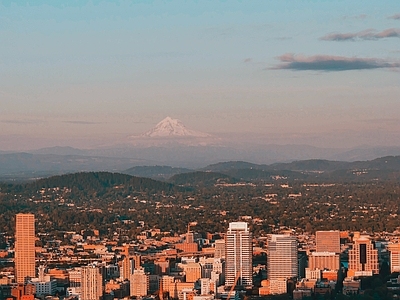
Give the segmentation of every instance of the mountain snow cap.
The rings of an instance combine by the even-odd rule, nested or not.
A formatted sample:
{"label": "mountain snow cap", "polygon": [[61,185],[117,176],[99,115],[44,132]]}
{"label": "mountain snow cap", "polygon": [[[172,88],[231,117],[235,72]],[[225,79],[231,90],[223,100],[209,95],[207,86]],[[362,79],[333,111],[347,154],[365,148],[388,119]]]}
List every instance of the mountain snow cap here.
{"label": "mountain snow cap", "polygon": [[153,128],[142,135],[144,137],[173,137],[171,136],[180,137],[207,137],[210,135],[208,134],[191,130],[186,127],[180,120],[172,118],[168,116],[160,122]]}

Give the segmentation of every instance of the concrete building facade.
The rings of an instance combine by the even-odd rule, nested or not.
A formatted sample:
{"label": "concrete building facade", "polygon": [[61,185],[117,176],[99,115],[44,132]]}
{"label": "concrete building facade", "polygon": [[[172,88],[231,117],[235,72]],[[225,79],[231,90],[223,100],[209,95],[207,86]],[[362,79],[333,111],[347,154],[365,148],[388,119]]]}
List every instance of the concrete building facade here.
{"label": "concrete building facade", "polygon": [[329,231],[317,231],[316,234],[316,252],[330,252],[339,253],[341,252],[340,245],[340,231],[336,230],[333,230]]}
{"label": "concrete building facade", "polygon": [[309,255],[308,259],[309,263],[309,268],[313,270],[316,269],[325,270],[323,269],[334,270],[339,270],[340,266],[340,255],[333,252],[313,252]]}
{"label": "concrete building facade", "polygon": [[225,286],[233,286],[235,282],[235,279],[238,275],[237,285],[247,288],[252,288],[252,236],[248,228],[248,224],[244,222],[231,222],[229,226],[225,239],[225,257],[226,261],[225,266]]}
{"label": "concrete building facade", "polygon": [[282,280],[297,277],[298,273],[297,241],[296,237],[288,235],[283,235],[273,234],[268,238],[267,255],[267,273],[269,281],[278,280]]}
{"label": "concrete building facade", "polygon": [[97,266],[93,265],[89,265],[81,268],[81,295],[80,300],[101,300],[103,293],[103,278],[101,268]]}
{"label": "concrete building facade", "polygon": [[349,250],[349,262],[348,277],[355,276],[371,276],[375,274],[379,274],[378,250],[374,249],[374,245],[368,236],[362,236],[354,241],[353,249]]}

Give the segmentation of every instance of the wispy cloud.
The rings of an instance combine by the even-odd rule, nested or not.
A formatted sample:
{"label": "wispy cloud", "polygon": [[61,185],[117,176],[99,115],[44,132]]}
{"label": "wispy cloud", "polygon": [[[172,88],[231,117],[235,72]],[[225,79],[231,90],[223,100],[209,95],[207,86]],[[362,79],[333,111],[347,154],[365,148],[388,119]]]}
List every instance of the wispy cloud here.
{"label": "wispy cloud", "polygon": [[96,122],[84,121],[74,121],[70,120],[72,121],[63,121],[64,123],[75,124],[89,125],[96,124],[100,124],[100,122]]}
{"label": "wispy cloud", "polygon": [[24,120],[11,119],[7,120],[0,120],[1,123],[14,124],[26,125],[35,124],[43,123],[43,121],[41,120]]}
{"label": "wispy cloud", "polygon": [[374,31],[376,30],[370,29],[366,30],[355,33],[331,33],[324,36],[320,38],[320,40],[333,41],[345,41],[368,40],[376,40],[386,38],[396,37],[399,38],[400,36],[400,29],[394,28],[390,28],[380,32]]}
{"label": "wispy cloud", "polygon": [[333,71],[339,71],[358,70],[375,69],[392,68],[396,69],[400,68],[400,62],[390,62],[376,58],[368,58],[346,57],[339,56],[319,55],[312,56],[296,55],[289,53],[279,56],[278,58],[282,63],[272,68],[276,70],[287,70],[304,71],[308,70],[332,72]]}
{"label": "wispy cloud", "polygon": [[391,16],[387,17],[390,19],[400,20],[400,12],[399,14],[395,14]]}

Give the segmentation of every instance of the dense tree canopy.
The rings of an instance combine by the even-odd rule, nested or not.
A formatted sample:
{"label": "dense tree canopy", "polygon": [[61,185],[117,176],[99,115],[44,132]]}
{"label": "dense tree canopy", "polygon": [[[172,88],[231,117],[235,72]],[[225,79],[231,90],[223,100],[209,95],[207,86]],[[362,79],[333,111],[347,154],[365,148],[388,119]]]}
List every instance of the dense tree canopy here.
{"label": "dense tree canopy", "polygon": [[230,221],[236,221],[242,216],[251,216],[253,221],[251,225],[255,234],[271,233],[278,228],[287,227],[305,231],[313,231],[319,229],[359,230],[368,232],[379,231],[393,231],[399,226],[398,221],[400,197],[400,183],[375,181],[363,183],[325,183],[313,184],[296,181],[272,180],[268,185],[264,182],[249,184],[223,184],[185,189],[153,180],[112,173],[101,172],[99,173],[79,173],[53,177],[32,183],[16,185],[4,184],[0,186],[0,225],[7,234],[14,234],[14,215],[19,212],[32,212],[36,214],[38,231],[53,232],[76,231],[87,228],[96,228],[104,235],[109,235],[118,230],[123,231],[129,236],[138,233],[137,223],[142,220],[147,228],[159,228],[163,231],[184,232],[188,223],[194,221],[198,221],[198,230],[213,232],[224,231]]}

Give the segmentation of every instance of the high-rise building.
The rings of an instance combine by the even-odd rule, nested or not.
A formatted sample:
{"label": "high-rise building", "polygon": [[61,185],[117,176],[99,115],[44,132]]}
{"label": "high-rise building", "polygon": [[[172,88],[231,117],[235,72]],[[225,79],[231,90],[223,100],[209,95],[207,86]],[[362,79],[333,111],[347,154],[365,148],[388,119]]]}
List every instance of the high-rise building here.
{"label": "high-rise building", "polygon": [[244,222],[231,222],[226,235],[225,246],[226,252],[225,256],[226,260],[225,267],[225,286],[233,286],[235,282],[236,277],[238,277],[237,284],[239,286],[243,286],[246,288],[252,287],[252,236],[248,228],[248,224]]}
{"label": "high-rise building", "polygon": [[290,278],[297,277],[298,273],[298,265],[297,242],[296,237],[288,235],[283,235],[273,234],[268,238],[267,257],[267,272],[269,280],[282,280]]}
{"label": "high-rise building", "polygon": [[103,293],[103,278],[101,268],[95,265],[89,265],[81,268],[81,295],[80,300],[101,300]]}
{"label": "high-rise building", "polygon": [[20,213],[16,215],[16,222],[15,245],[15,267],[16,283],[25,283],[28,279],[36,277],[35,266],[35,219],[33,214],[24,214]]}
{"label": "high-rise building", "polygon": [[121,261],[120,272],[120,279],[125,280],[127,279],[128,281],[130,278],[131,274],[133,274],[134,268],[134,260],[129,257],[130,256],[125,256],[123,260]]}
{"label": "high-rise building", "polygon": [[130,295],[138,297],[145,296],[147,295],[149,287],[149,279],[143,268],[137,268],[139,269],[135,269],[133,274],[131,274],[130,281]]}
{"label": "high-rise building", "polygon": [[397,244],[390,244],[388,245],[388,249],[390,252],[390,264],[391,272],[400,272],[400,244],[396,243]]}
{"label": "high-rise building", "polygon": [[316,252],[330,252],[339,253],[341,252],[340,245],[340,231],[336,230],[333,230],[329,231],[317,231],[316,234]]}
{"label": "high-rise building", "polygon": [[349,260],[348,277],[355,276],[371,276],[379,273],[378,250],[374,249],[374,245],[368,236],[361,236],[354,242],[353,249],[349,250]]}

